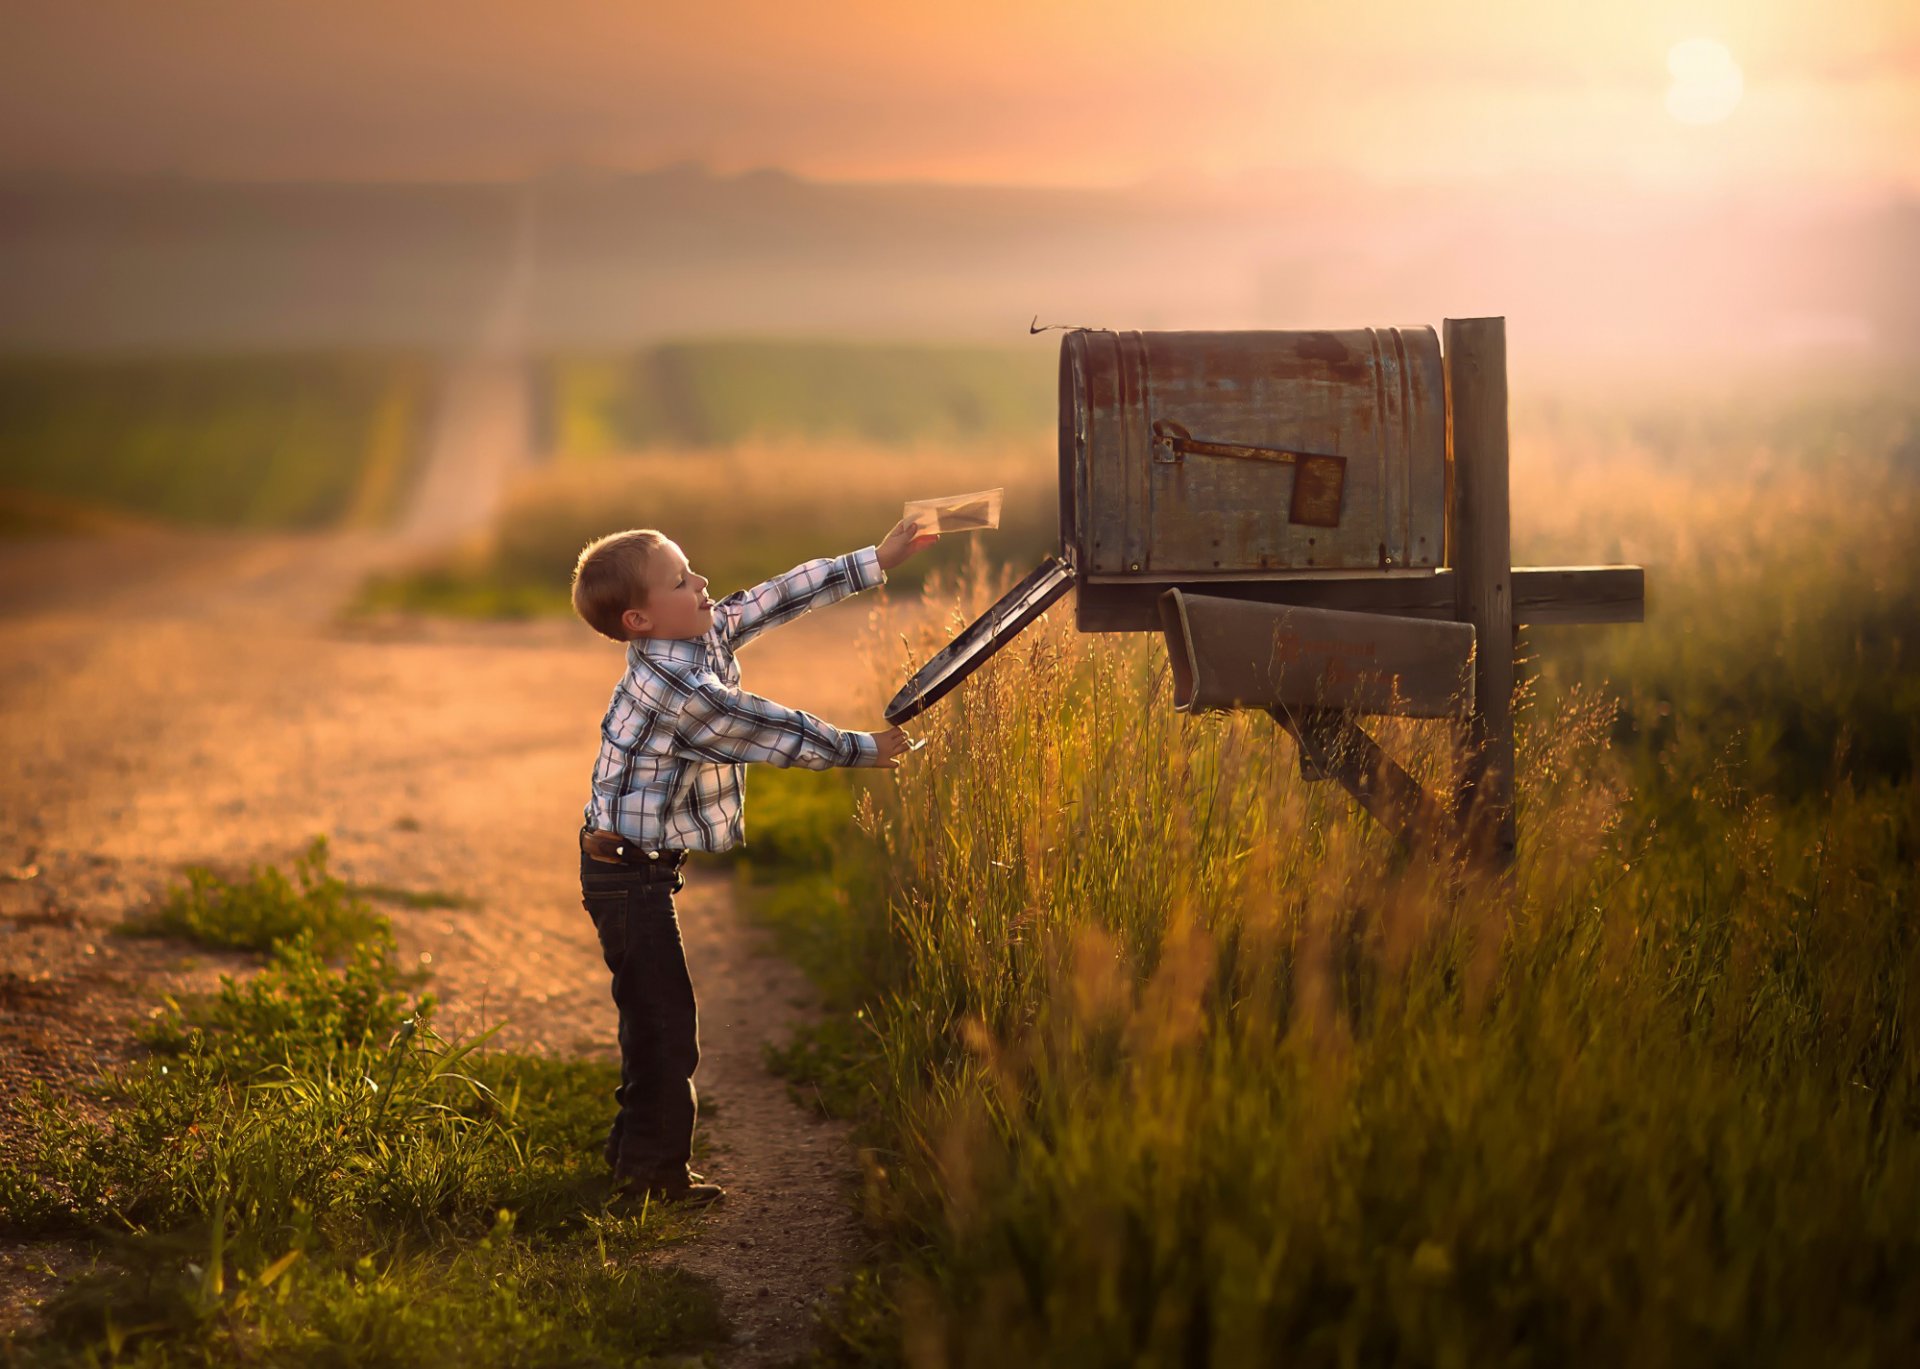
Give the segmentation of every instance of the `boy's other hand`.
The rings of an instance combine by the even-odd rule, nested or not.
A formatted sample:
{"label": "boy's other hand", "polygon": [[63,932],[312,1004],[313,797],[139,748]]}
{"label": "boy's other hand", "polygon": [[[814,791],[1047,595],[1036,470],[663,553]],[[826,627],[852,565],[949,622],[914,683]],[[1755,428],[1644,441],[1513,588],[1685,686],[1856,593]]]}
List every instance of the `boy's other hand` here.
{"label": "boy's other hand", "polygon": [[911,742],[898,726],[872,734],[878,749],[878,766],[885,768],[898,768],[901,757],[913,748]]}
{"label": "boy's other hand", "polygon": [[932,533],[921,534],[919,522],[911,519],[902,519],[889,532],[877,547],[878,562],[883,571],[890,571],[912,556],[932,545],[938,540],[938,534]]}

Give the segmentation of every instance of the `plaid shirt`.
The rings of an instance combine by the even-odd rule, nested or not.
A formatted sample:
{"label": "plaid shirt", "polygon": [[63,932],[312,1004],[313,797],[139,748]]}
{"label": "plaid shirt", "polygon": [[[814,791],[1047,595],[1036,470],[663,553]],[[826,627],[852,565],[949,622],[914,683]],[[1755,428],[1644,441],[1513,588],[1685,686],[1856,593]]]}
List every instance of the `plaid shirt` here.
{"label": "plaid shirt", "polygon": [[877,764],[878,752],[871,734],[839,730],[822,720],[739,689],[740,671],[732,653],[761,632],[885,580],[873,546],[843,556],[812,561],[714,604],[714,627],[701,639],[639,639],[628,643],[627,668],[601,724],[602,740],[585,815],[588,827],[618,832],[645,849],[726,850],[742,841],[744,763],[757,762],[814,769]]}

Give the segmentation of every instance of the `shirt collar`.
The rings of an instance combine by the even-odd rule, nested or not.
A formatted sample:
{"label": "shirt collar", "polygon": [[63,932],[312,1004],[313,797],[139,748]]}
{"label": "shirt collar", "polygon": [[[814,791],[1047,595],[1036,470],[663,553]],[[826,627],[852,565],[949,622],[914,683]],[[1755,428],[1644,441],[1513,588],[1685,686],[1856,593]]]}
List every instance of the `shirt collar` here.
{"label": "shirt collar", "polygon": [[706,656],[706,639],[674,639],[640,638],[629,641],[627,645],[629,664],[633,664],[642,656],[659,661],[668,661],[694,665],[702,663]]}

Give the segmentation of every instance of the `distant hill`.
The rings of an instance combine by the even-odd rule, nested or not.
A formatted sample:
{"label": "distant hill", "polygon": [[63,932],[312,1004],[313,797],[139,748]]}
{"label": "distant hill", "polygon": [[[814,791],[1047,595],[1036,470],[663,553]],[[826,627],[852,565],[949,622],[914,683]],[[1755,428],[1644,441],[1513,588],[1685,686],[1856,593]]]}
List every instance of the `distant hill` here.
{"label": "distant hill", "polygon": [[1111,191],[810,183],[775,171],[728,177],[680,167],[633,175],[556,175],[517,185],[216,184],[181,180],[0,182],[0,349],[89,351],[494,344],[543,350],[624,347],[670,338],[786,335],[1016,341],[1036,313],[1043,322],[1128,327],[1357,326],[1496,312],[1510,317],[1517,361],[1546,357],[1669,366],[1722,356],[1920,356],[1920,204],[1899,200],[1862,205],[1530,183],[1463,190],[1388,190],[1338,182],[1174,183]]}

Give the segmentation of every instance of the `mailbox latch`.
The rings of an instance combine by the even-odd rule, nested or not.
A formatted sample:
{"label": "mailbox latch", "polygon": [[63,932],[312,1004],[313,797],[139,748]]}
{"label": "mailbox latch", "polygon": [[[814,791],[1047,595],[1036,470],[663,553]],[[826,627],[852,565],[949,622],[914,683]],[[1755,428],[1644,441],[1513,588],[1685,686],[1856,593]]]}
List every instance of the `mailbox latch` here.
{"label": "mailbox latch", "polygon": [[1221,457],[1293,465],[1296,470],[1288,521],[1295,524],[1331,528],[1339,526],[1347,458],[1335,455],[1196,439],[1178,422],[1162,419],[1152,422],[1153,460],[1161,464],[1179,464],[1188,455]]}

